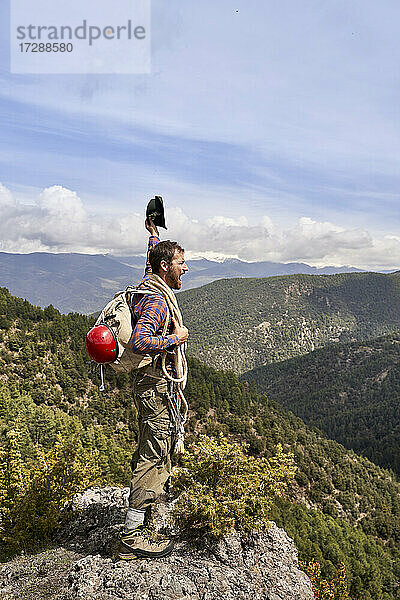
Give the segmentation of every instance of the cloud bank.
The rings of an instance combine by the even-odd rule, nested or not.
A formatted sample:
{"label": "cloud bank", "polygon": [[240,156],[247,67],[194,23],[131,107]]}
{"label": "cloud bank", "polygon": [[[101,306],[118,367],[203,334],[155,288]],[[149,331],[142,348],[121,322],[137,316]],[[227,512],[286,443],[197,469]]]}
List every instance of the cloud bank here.
{"label": "cloud bank", "polygon": [[[400,267],[400,237],[395,235],[373,236],[365,229],[351,229],[329,222],[319,222],[306,216],[301,217],[291,228],[278,227],[267,214],[257,222],[251,222],[244,216],[234,218],[218,215],[203,221],[191,219],[179,208],[173,207],[168,210],[168,232],[163,232],[162,237],[178,240],[186,249],[188,258],[198,257],[219,258],[235,257],[247,261],[304,262],[315,266],[332,265],[349,265],[367,269],[394,269]],[[20,203],[5,186],[0,183],[0,251],[26,253],[38,251],[55,252],[108,253],[119,255],[143,254],[146,242],[146,233],[143,226],[143,216],[138,214],[112,214],[97,214],[89,213],[77,193],[59,185],[44,189],[34,203],[28,205]]]}

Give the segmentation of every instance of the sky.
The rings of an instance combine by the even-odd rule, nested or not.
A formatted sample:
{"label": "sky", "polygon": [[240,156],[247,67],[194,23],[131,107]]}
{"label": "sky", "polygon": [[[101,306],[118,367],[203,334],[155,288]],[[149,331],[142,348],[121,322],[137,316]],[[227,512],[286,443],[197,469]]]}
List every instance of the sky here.
{"label": "sky", "polygon": [[249,261],[302,262],[317,266],[348,265],[366,269],[400,269],[400,68],[400,4],[393,0],[377,3],[371,0],[239,0],[235,1],[153,0],[151,4],[151,72],[146,74],[116,75],[10,74],[10,1],[2,0],[0,11],[1,32],[0,53],[0,250],[7,252],[75,252],[131,255],[145,251],[144,211],[148,200],[155,194],[163,196],[166,205],[168,230],[161,233],[163,239],[176,239],[185,247],[187,256],[214,258],[234,257]]}

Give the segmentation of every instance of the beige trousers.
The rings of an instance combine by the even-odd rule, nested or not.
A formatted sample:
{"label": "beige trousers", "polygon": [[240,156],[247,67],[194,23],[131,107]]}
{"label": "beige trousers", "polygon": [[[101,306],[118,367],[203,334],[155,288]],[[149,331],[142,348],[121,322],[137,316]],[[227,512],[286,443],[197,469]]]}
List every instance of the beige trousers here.
{"label": "beige trousers", "polygon": [[164,486],[171,474],[171,460],[175,436],[172,434],[168,395],[167,394],[168,385],[166,379],[160,376],[156,378],[145,375],[139,371],[134,375],[133,386],[134,401],[137,410],[139,431],[138,445],[132,459],[132,477],[130,489],[129,506],[136,509],[144,510],[150,507],[163,492]]}

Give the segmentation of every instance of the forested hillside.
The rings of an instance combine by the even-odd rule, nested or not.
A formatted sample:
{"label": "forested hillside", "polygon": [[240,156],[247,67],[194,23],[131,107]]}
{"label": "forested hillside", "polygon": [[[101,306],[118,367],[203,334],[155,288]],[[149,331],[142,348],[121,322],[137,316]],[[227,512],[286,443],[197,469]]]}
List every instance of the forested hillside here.
{"label": "forested hillside", "polygon": [[317,426],[329,437],[366,456],[381,466],[392,468],[400,475],[400,331],[394,334],[362,342],[332,345],[301,357],[257,368],[243,375],[243,379],[254,380],[262,391],[285,407],[291,410],[308,424]]}
{"label": "forested hillside", "polygon": [[223,369],[229,368],[241,373],[261,365],[279,361],[301,355],[334,342],[357,341],[400,330],[400,272],[393,274],[364,273],[329,275],[297,275],[259,279],[221,280],[200,288],[180,293],[179,298],[185,319],[190,329],[190,350],[203,361],[210,365]]}
{"label": "forested hillside", "polygon": [[[351,583],[351,591],[354,598],[391,600],[399,598],[400,556],[400,486],[393,474],[378,467],[304,425],[301,420],[264,396],[258,395],[254,384],[240,383],[232,372],[218,372],[192,358],[187,393],[191,408],[188,426],[189,439],[202,431],[211,434],[220,431],[247,442],[251,453],[271,455],[279,442],[294,454],[299,469],[288,500],[277,502],[272,517],[294,537],[303,559],[320,561],[326,574],[332,574],[342,560],[346,565]],[[102,481],[125,484],[129,481],[130,456],[136,433],[135,415],[132,406],[128,377],[117,378],[108,372],[108,391],[105,396],[98,392],[98,378],[91,373],[83,348],[84,336],[89,325],[89,318],[78,315],[61,315],[51,307],[43,311],[9,295],[5,289],[0,290],[0,374],[2,382],[0,393],[0,427],[2,443],[6,443],[3,435],[12,428],[19,432],[22,453],[28,459],[37,443],[45,449],[53,447],[58,434],[68,438],[77,433],[86,451],[98,450]]]}

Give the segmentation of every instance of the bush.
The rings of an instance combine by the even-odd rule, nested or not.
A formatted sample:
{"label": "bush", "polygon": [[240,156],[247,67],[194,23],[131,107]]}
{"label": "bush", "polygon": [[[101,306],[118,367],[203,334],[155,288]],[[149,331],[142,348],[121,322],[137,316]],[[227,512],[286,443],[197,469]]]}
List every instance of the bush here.
{"label": "bush", "polygon": [[315,600],[350,600],[350,598],[347,587],[346,574],[345,567],[343,563],[340,566],[336,577],[329,581],[321,578],[321,571],[319,563],[315,562],[306,563],[300,562],[300,566],[310,579],[314,594]]}
{"label": "bush", "polygon": [[20,550],[33,550],[46,541],[57,524],[63,504],[77,492],[89,486],[99,474],[97,466],[98,458],[97,453],[85,451],[77,438],[63,439],[59,434],[53,447],[47,451],[37,445],[35,457],[26,462],[21,458],[21,433],[17,428],[6,432],[6,442],[0,451],[0,538],[3,558]]}
{"label": "bush", "polygon": [[174,470],[173,486],[177,493],[181,494],[173,510],[173,518],[175,523],[182,532],[200,536],[206,534],[218,538],[234,530],[248,532],[252,530],[260,531],[268,527],[268,513],[275,495],[282,495],[288,484],[294,477],[296,468],[291,454],[285,454],[279,444],[276,453],[272,458],[256,458],[245,454],[246,446],[231,442],[221,434],[217,439],[203,435],[182,458],[182,466]]}

